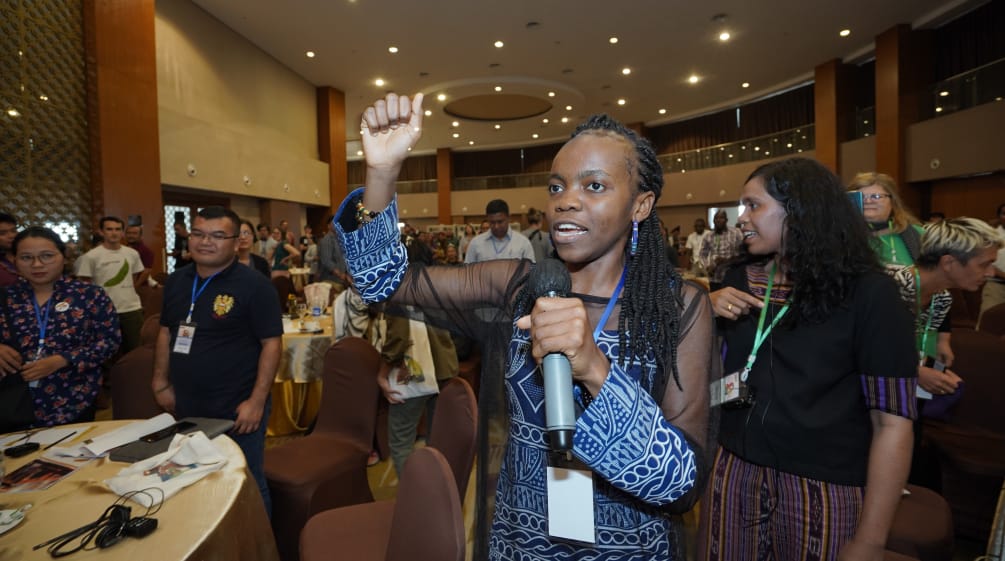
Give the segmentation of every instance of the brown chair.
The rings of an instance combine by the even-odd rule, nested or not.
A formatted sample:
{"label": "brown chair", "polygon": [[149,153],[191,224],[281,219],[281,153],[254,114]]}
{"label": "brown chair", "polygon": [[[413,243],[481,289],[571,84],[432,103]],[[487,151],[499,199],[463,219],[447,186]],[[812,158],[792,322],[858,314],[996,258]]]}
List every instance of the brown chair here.
{"label": "brown chair", "polygon": [[961,328],[974,329],[978,321],[981,299],[981,291],[965,291],[961,289],[953,288],[948,290],[952,296],[951,316],[952,328]]}
{"label": "brown chair", "polygon": [[983,312],[980,317],[980,323],[978,329],[982,332],[988,333],[1000,337],[1005,337],[1005,303],[991,307]]}
{"label": "brown chair", "polygon": [[311,518],[303,529],[300,540],[301,561],[339,560],[371,561],[462,561],[465,555],[464,523],[455,480],[449,464],[442,454],[434,448],[426,447],[414,451],[405,463],[396,500],[357,505],[325,511]]}
{"label": "brown chair", "polygon": [[277,292],[278,300],[280,305],[280,309],[285,313],[287,311],[288,303],[288,298],[291,294],[296,295],[295,287],[291,278],[286,276],[279,276],[271,278],[273,285]]}
{"label": "brown chair", "polygon": [[112,419],[146,419],[164,412],[156,402],[151,386],[154,361],[154,346],[143,345],[122,356],[111,368],[109,372],[112,401]]}
{"label": "brown chair", "polygon": [[1005,408],[1001,408],[1000,399],[1005,385],[1001,365],[1005,363],[1005,347],[1000,338],[986,332],[955,328],[952,333],[952,344],[955,355],[955,361],[952,368],[965,382],[960,400],[951,409],[948,422],[924,420],[923,437],[926,443],[936,450],[941,471],[942,494],[951,506],[956,536],[981,541],[987,540],[996,506],[996,502],[1005,472]]}
{"label": "brown chair", "polygon": [[272,524],[281,558],[287,561],[296,561],[300,531],[312,514],[337,507],[373,501],[366,472],[367,457],[371,448],[379,389],[375,380],[380,364],[380,356],[368,341],[354,337],[346,337],[333,344],[326,354],[323,369],[323,389],[316,425],[312,434],[266,450],[264,468],[273,503]]}
{"label": "brown chair", "polygon": [[478,410],[474,394],[469,384],[463,378],[455,377],[445,384],[438,396],[428,445],[440,451],[447,460],[453,472],[457,487],[458,494],[463,502],[474,461],[476,447]]}
{"label": "brown chair", "polygon": [[929,489],[909,484],[907,488],[910,494],[904,495],[896,511],[886,545],[888,550],[916,558],[920,561],[952,561],[954,548],[952,513],[946,500],[937,493]]}
{"label": "brown chair", "polygon": [[140,332],[141,345],[146,346],[154,347],[160,332],[161,327],[159,321],[160,313],[156,313],[147,317],[142,324]]}
{"label": "brown chair", "polygon": [[149,318],[152,314],[160,314],[163,302],[163,286],[151,286],[147,283],[143,283],[135,288],[136,291],[140,298],[145,318]]}

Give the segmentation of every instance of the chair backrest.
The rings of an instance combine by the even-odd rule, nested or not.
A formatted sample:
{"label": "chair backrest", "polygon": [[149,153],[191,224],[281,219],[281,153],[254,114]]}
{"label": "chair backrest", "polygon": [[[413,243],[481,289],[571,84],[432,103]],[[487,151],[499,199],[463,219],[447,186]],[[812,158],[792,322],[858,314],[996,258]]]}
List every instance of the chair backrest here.
{"label": "chair backrest", "polygon": [[1005,348],[1000,337],[981,331],[975,331],[964,329],[953,329],[951,339],[955,360],[951,369],[964,380],[963,394],[951,410],[951,422],[955,424],[976,426],[999,433],[1005,433],[1005,411],[998,402],[1005,389],[1005,379],[1002,375],[1002,366],[1005,362]]}
{"label": "chair backrest", "polygon": [[285,313],[287,310],[287,301],[290,294],[295,294],[295,287],[291,278],[287,276],[278,276],[271,279],[274,286],[277,292],[278,300],[280,305],[280,309]]}
{"label": "chair backrest", "polygon": [[460,501],[449,464],[440,452],[432,448],[427,447],[414,450],[407,460],[399,484],[391,525],[385,561],[462,561],[465,555],[464,525]]}
{"label": "chair backrest", "polygon": [[135,289],[140,298],[145,318],[147,318],[154,314],[160,314],[163,302],[163,290],[162,286],[151,286],[145,282],[135,287]]}
{"label": "chair backrest", "polygon": [[994,306],[984,311],[980,318],[980,323],[979,328],[981,332],[989,333],[998,337],[1005,337],[1005,303]]}
{"label": "chair backrest", "polygon": [[110,377],[112,400],[112,419],[146,419],[164,412],[156,402],[151,386],[154,361],[154,347],[145,345],[136,348],[120,358],[111,368],[109,373]]}
{"label": "chair backrest", "polygon": [[313,434],[333,435],[353,442],[362,449],[371,450],[374,431],[378,396],[380,391],[376,379],[381,360],[379,354],[369,342],[357,337],[346,337],[334,343],[326,353],[323,368],[323,387],[317,422]]}
{"label": "chair backrest", "polygon": [[159,323],[160,313],[156,313],[147,317],[144,321],[141,327],[140,334],[141,345],[145,346],[154,347],[160,332],[161,327]]}
{"label": "chair backrest", "polygon": [[428,445],[440,451],[448,461],[455,478],[458,494],[463,500],[474,462],[477,437],[477,425],[478,411],[475,396],[469,384],[463,378],[455,377],[442,388],[437,399]]}

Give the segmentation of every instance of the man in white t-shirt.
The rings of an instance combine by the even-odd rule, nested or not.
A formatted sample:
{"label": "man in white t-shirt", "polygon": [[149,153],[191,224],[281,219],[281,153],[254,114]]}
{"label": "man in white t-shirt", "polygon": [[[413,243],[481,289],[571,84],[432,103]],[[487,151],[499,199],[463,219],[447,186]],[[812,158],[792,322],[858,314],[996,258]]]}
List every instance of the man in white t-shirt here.
{"label": "man in white t-shirt", "polygon": [[100,231],[104,239],[102,244],[82,255],[75,263],[77,269],[76,276],[82,280],[91,282],[104,288],[114,305],[119,318],[122,337],[120,352],[124,354],[140,345],[140,332],[144,318],[141,300],[135,289],[135,284],[144,268],[138,252],[122,243],[124,236],[124,222],[117,217],[107,216],[100,219]]}
{"label": "man in white t-shirt", "polygon": [[704,276],[705,273],[702,267],[700,257],[700,253],[704,239],[709,234],[706,230],[706,223],[704,219],[700,218],[694,222],[694,231],[688,237],[685,244],[685,248],[691,250],[691,272],[699,276]]}

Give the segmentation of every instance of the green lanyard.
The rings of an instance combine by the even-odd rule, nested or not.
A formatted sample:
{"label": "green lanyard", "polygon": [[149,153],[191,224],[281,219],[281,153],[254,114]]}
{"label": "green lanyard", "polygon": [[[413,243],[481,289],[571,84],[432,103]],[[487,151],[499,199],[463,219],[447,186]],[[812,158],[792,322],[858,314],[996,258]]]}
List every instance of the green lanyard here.
{"label": "green lanyard", "polygon": [[891,233],[886,236],[890,236],[888,240],[881,236],[881,241],[889,246],[890,250],[891,258],[891,263],[895,264],[898,263],[897,258],[896,241],[895,236],[899,235],[893,232],[893,220],[888,220],[888,228]]}
{"label": "green lanyard", "polygon": [[[921,342],[919,348],[919,359],[924,363],[928,335],[931,328],[932,321],[934,314],[935,299],[933,294],[929,307],[928,316],[925,327],[922,333]],[[920,273],[916,267],[914,267],[914,273],[916,284],[916,315],[920,315],[921,311],[921,294],[922,290],[921,285]]]}
{"label": "green lanyard", "polygon": [[768,284],[764,298],[764,305],[761,310],[753,345],[745,367],[741,372],[740,379],[742,382],[746,382],[757,356],[757,352],[779,321],[785,314],[791,305],[787,301],[766,329],[764,327],[768,307],[773,286],[776,264],[773,262],[769,277]]}

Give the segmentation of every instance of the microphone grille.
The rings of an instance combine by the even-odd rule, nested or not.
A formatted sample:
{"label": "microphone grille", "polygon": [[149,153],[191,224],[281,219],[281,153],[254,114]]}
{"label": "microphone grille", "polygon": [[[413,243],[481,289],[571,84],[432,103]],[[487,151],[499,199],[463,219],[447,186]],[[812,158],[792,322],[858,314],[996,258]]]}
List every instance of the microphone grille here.
{"label": "microphone grille", "polygon": [[552,293],[563,297],[568,295],[571,290],[571,277],[564,263],[556,259],[546,258],[536,264],[530,273],[528,280],[530,291],[534,299],[542,297]]}

